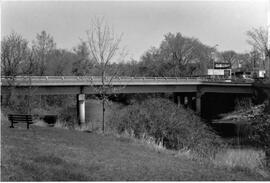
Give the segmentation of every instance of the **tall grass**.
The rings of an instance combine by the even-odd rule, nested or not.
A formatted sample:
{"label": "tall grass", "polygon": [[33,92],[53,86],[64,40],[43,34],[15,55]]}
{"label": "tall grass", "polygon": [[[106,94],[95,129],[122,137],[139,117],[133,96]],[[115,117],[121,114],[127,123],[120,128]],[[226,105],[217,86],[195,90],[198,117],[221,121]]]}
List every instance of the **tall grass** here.
{"label": "tall grass", "polygon": [[232,169],[238,169],[243,170],[260,173],[264,176],[270,176],[266,173],[265,168],[265,153],[263,150],[247,149],[225,149],[222,151],[218,152],[213,160],[213,163],[218,166],[226,167]]}
{"label": "tall grass", "polygon": [[113,134],[117,136],[116,137],[120,139],[120,141],[126,141],[123,139],[128,139],[137,143],[139,143],[145,145],[145,146],[158,152],[164,151],[162,152],[168,151],[163,145],[162,143],[157,143],[155,139],[154,138],[147,135],[148,134],[143,134],[140,139],[136,138],[134,132],[132,131],[127,132],[129,131],[124,131],[124,132],[120,134],[115,133]]}

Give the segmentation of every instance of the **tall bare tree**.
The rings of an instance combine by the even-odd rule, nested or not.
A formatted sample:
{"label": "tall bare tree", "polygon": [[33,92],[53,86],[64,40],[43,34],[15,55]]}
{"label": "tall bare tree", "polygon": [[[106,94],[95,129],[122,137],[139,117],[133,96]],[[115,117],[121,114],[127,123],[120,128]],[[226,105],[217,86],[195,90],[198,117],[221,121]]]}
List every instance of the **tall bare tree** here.
{"label": "tall bare tree", "polygon": [[168,33],[165,37],[160,46],[161,54],[166,56],[170,61],[171,63],[172,61],[174,66],[173,70],[175,76],[178,76],[182,74],[181,72],[190,61],[194,59],[194,53],[193,55],[194,47],[194,43],[196,40],[192,38],[188,38],[184,37],[181,33],[174,34],[170,33]]}
{"label": "tall bare tree", "polygon": [[114,59],[118,59],[114,61],[121,61],[119,59],[123,59],[123,53],[120,48],[120,43],[123,35],[118,36],[114,33],[113,29],[106,23],[105,24],[104,18],[94,18],[91,23],[90,28],[87,32],[88,42],[90,54],[91,58],[95,61],[101,76],[101,82],[102,84],[100,88],[97,88],[100,94],[102,102],[102,131],[105,132],[105,118],[104,120],[105,112],[105,104],[107,100],[107,95],[108,91],[112,89],[111,83],[113,78],[117,75],[117,70],[110,76],[106,74],[110,65]]}
{"label": "tall bare tree", "polygon": [[221,53],[222,59],[226,62],[231,64],[232,65],[230,66],[237,65],[237,67],[239,66],[236,64],[239,64],[235,62],[237,62],[237,53],[235,51],[231,50],[228,51],[225,51]]}
{"label": "tall bare tree", "polygon": [[36,37],[36,40],[33,41],[33,49],[35,57],[35,59],[38,65],[38,72],[37,74],[42,76],[43,75],[45,74],[46,68],[46,64],[48,57],[56,47],[56,45],[51,35],[46,33],[46,31],[42,31],[39,35],[38,33]]}
{"label": "tall bare tree", "polygon": [[[28,42],[20,35],[14,32],[13,31],[10,35],[3,38],[1,46],[2,71],[2,75],[10,77],[8,78],[9,85],[9,92],[7,98],[8,103],[9,107],[13,108],[13,110],[19,110],[22,112],[26,112],[31,113],[31,104],[32,96],[34,91],[31,86],[31,77],[35,71],[33,54],[32,50],[28,46]],[[25,91],[20,94],[27,94],[23,100],[13,95],[15,77],[19,75],[22,76],[29,82],[29,87]]]}
{"label": "tall bare tree", "polygon": [[269,60],[270,54],[270,49],[268,46],[268,33],[267,28],[260,27],[258,28],[253,28],[253,29],[248,31],[247,34],[248,38],[247,42],[256,50],[260,53],[261,53],[262,57],[263,57],[266,64],[265,63],[265,68],[267,72],[268,77],[270,77],[270,58]]}
{"label": "tall bare tree", "polygon": [[16,100],[13,100],[14,96],[13,97],[13,93],[15,78],[16,76],[21,74],[20,66],[21,66],[24,61],[25,63],[26,57],[26,55],[28,47],[28,42],[20,35],[14,32],[11,33],[11,34],[3,38],[1,42],[1,75],[3,76],[7,76],[8,88],[8,93],[6,97],[5,104],[10,107],[14,107],[16,105],[13,105]]}
{"label": "tall bare tree", "polygon": [[21,71],[20,70],[20,65],[24,62],[25,62],[27,58],[28,46],[28,42],[20,35],[14,32],[13,32],[8,36],[4,37],[2,41],[1,42],[1,65],[2,75],[7,76],[14,76],[18,75]]}

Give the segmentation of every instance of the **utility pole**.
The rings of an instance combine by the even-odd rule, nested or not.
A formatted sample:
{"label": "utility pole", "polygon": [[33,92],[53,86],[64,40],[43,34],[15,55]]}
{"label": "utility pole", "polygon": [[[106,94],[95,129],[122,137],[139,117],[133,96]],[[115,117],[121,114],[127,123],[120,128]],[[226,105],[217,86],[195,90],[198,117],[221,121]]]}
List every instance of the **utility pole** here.
{"label": "utility pole", "polygon": [[268,0],[268,6],[267,4],[268,11],[267,20],[268,18],[267,23],[267,33],[268,31],[267,47],[266,62],[266,74],[269,79],[270,77],[270,0]]}
{"label": "utility pole", "polygon": [[216,50],[217,46],[219,46],[217,43],[216,45],[212,47],[215,51],[213,53],[213,50],[211,54],[212,64],[212,68],[213,70],[212,69],[213,75],[214,78],[214,68],[215,62]]}

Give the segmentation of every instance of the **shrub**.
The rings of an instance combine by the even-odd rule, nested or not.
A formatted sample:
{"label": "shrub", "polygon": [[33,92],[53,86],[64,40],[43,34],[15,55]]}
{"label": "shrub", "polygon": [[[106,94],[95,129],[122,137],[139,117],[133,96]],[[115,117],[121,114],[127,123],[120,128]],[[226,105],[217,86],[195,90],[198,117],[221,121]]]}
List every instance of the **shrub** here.
{"label": "shrub", "polygon": [[64,124],[62,124],[62,125],[68,128],[72,128],[73,130],[75,127],[76,122],[77,124],[77,116],[76,107],[74,106],[69,106],[64,108],[59,111],[59,121]]}
{"label": "shrub", "polygon": [[260,116],[251,124],[252,132],[249,136],[249,137],[254,144],[255,144],[259,147],[264,149],[266,154],[266,160],[269,167],[270,167],[270,115],[265,114]]}
{"label": "shrub", "polygon": [[124,108],[119,111],[115,111],[111,118],[109,126],[120,134],[124,132],[133,133],[136,138],[141,138],[146,135],[154,138],[157,144],[162,143],[166,148],[178,150],[181,149],[188,149],[196,153],[201,156],[205,156],[214,155],[223,144],[220,138],[204,123],[192,111],[179,107],[169,100],[160,98],[156,99],[149,99],[141,103],[135,103]]}

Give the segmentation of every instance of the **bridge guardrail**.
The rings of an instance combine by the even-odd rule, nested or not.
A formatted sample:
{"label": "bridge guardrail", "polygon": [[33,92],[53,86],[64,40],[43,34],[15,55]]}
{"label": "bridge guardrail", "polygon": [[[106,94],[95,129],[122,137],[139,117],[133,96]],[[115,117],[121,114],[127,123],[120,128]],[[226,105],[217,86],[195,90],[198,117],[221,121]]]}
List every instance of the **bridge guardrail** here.
{"label": "bridge guardrail", "polygon": [[[127,82],[146,82],[144,83],[151,82],[159,82],[166,81],[164,82],[191,81],[197,81],[216,82],[222,82],[243,83],[252,83],[252,81],[240,81],[223,77],[220,77],[214,78],[210,76],[201,76],[181,77],[135,77],[121,76],[117,76],[112,79],[112,81],[116,83]],[[68,82],[77,81],[88,82],[86,81],[93,82],[101,82],[101,76],[31,76],[29,79],[29,76],[18,76],[14,77],[6,76],[1,76],[1,83],[3,79],[4,80],[20,80],[18,81],[24,80],[26,81],[30,79],[34,82],[35,81],[64,81]],[[111,76],[109,76],[105,79],[107,83],[111,78]]]}
{"label": "bridge guardrail", "polygon": [[[138,77],[120,76],[115,76],[114,79],[122,79],[141,80],[170,80],[174,79],[176,80],[180,79],[185,80],[190,79],[203,80],[207,79],[214,80],[223,80],[226,78],[213,78],[205,76],[203,77],[190,76],[186,77]],[[31,76],[31,79],[38,80],[46,80],[57,79],[61,80],[70,79],[74,80],[77,79],[101,79],[101,76]],[[29,76],[17,76],[13,77],[9,76],[1,76],[1,79],[29,79]],[[111,78],[111,76],[107,76],[107,78]]]}

